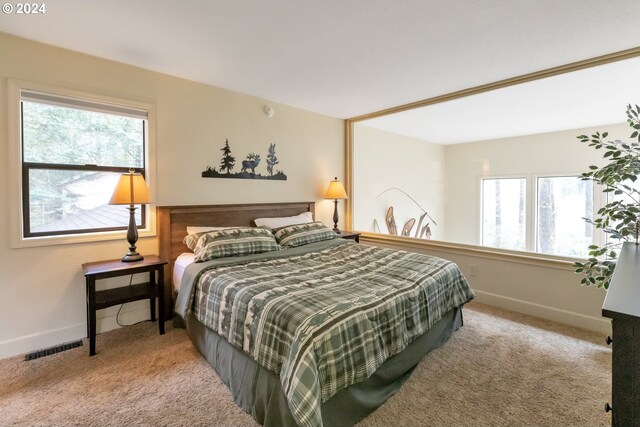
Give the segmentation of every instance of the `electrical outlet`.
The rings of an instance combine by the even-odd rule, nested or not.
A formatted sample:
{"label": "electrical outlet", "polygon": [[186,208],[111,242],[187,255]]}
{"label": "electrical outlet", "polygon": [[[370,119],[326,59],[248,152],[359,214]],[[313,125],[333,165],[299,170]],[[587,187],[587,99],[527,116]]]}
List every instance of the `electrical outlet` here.
{"label": "electrical outlet", "polygon": [[470,265],[470,276],[472,277],[476,277],[478,273],[478,266],[476,265]]}

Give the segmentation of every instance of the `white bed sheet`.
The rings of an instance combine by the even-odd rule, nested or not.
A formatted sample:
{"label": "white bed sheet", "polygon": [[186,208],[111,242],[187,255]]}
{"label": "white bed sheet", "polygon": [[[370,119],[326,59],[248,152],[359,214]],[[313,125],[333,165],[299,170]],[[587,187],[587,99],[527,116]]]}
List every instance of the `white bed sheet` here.
{"label": "white bed sheet", "polygon": [[188,266],[194,262],[195,254],[193,253],[181,253],[177,258],[174,265],[173,272],[173,284],[174,288],[178,293],[180,286],[181,280],[187,266]]}

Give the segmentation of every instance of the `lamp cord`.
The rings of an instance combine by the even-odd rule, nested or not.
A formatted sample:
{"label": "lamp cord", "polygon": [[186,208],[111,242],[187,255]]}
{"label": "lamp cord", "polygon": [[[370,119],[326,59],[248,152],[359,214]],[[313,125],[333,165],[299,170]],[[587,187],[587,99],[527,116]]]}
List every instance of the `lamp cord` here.
{"label": "lamp cord", "polygon": [[[121,311],[126,303],[122,303],[124,304],[121,304],[116,315],[116,320],[117,324],[121,327],[127,327],[136,325],[148,321],[146,320],[139,321],[131,324],[124,324],[120,323],[119,318]],[[130,277],[129,285],[127,286],[131,287],[132,285],[133,277],[133,273]]]}

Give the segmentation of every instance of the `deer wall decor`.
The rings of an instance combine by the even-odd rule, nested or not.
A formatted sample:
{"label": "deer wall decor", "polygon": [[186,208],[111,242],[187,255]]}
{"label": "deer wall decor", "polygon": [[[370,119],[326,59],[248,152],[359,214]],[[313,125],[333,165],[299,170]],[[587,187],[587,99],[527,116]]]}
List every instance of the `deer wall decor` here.
{"label": "deer wall decor", "polygon": [[247,157],[251,159],[249,160],[243,160],[242,163],[242,168],[241,172],[245,172],[247,169],[251,169],[251,173],[255,175],[255,168],[259,165],[260,161],[260,155],[248,155]]}

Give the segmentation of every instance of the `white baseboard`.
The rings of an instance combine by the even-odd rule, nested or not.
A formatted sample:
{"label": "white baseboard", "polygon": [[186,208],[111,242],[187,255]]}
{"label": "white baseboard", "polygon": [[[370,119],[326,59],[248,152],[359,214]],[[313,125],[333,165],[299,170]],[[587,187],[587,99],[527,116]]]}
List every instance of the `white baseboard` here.
{"label": "white baseboard", "polygon": [[504,296],[484,291],[474,290],[476,296],[475,300],[481,303],[549,320],[604,334],[611,334],[611,324],[610,320],[600,317],[590,316],[540,304]]}
{"label": "white baseboard", "polygon": [[[61,344],[86,338],[86,322],[74,325],[35,333],[0,342],[0,359],[6,358],[27,353]],[[149,319],[149,313],[148,302],[140,304],[131,303],[132,307],[125,306],[121,313],[119,320],[124,324],[131,324],[142,320]],[[119,328],[115,318],[117,311],[117,307],[103,317],[99,317],[102,312],[98,312],[96,331],[100,333]]]}
{"label": "white baseboard", "polygon": [[[538,317],[565,324],[606,334],[611,334],[611,325],[608,319],[590,316],[540,304],[504,296],[480,290],[474,290],[477,302]],[[0,342],[0,359],[22,354],[80,339],[86,338],[86,322],[70,326],[36,333]],[[149,318],[148,302],[141,301],[124,308],[120,316],[121,323],[130,324]],[[100,333],[119,328],[116,321],[117,308],[112,308],[110,312],[102,312],[107,315],[97,318],[97,332]]]}
{"label": "white baseboard", "polygon": [[45,331],[27,335],[0,342],[0,359],[6,358],[58,345],[64,343],[77,340],[86,336],[86,324],[82,323],[62,328]]}
{"label": "white baseboard", "polygon": [[[126,306],[122,311],[118,319],[120,323],[126,326],[142,321],[150,319],[150,315],[147,301],[140,303],[139,301],[136,307],[131,307],[128,311]],[[120,328],[116,321],[116,312],[97,319],[97,333],[101,333]],[[129,303],[133,305],[137,303]]]}

